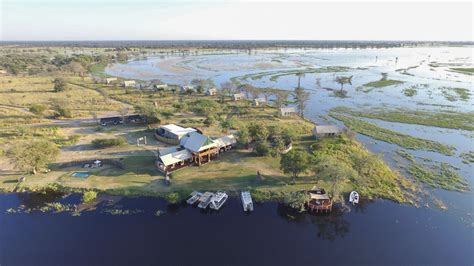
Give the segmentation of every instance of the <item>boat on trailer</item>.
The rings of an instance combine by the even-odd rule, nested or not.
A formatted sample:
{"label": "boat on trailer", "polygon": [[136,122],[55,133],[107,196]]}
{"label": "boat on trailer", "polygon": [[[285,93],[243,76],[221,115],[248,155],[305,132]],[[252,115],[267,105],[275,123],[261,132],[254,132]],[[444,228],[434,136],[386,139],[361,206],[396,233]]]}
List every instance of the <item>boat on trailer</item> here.
{"label": "boat on trailer", "polygon": [[211,200],[214,195],[214,194],[210,192],[206,192],[199,198],[199,202],[198,207],[202,209],[206,209],[209,205],[211,202]]}
{"label": "boat on trailer", "polygon": [[354,205],[359,203],[359,196],[358,192],[354,191],[353,190],[350,194],[349,198],[349,202],[350,202]]}
{"label": "boat on trailer", "polygon": [[253,203],[250,192],[248,191],[242,191],[241,194],[241,199],[244,212],[245,211],[253,211],[254,207],[253,208]]}
{"label": "boat on trailer", "polygon": [[218,210],[221,208],[228,198],[228,195],[224,192],[218,192],[212,196],[210,202],[209,206],[211,209]]}
{"label": "boat on trailer", "polygon": [[194,204],[200,199],[203,194],[202,193],[197,191],[193,191],[190,195],[190,198],[186,201],[189,205],[193,205]]}

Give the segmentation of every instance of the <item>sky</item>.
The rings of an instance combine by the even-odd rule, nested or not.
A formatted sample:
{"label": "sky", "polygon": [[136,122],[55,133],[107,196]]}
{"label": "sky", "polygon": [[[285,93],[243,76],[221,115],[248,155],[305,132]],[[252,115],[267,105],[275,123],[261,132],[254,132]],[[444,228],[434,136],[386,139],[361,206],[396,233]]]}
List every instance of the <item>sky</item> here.
{"label": "sky", "polygon": [[402,1],[396,2],[390,1],[364,2],[351,0],[324,2],[320,1],[232,0],[212,1],[166,0],[0,0],[0,40],[6,41],[47,40],[426,40],[449,41],[473,41],[473,1],[462,2]]}

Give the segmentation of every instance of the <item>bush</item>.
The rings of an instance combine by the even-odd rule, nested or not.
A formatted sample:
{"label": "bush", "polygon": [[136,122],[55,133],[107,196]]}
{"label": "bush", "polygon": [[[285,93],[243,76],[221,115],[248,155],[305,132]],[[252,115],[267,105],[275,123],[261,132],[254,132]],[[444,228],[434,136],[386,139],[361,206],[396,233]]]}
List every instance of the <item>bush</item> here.
{"label": "bush", "polygon": [[53,81],[54,87],[54,91],[57,92],[61,92],[66,90],[67,86],[65,81],[63,81],[65,80],[61,78],[57,78]]}
{"label": "bush", "polygon": [[92,144],[97,147],[99,148],[103,148],[116,146],[120,146],[125,144],[125,140],[121,138],[118,138],[114,139],[96,139],[92,141]]}
{"label": "bush", "polygon": [[70,109],[66,107],[57,106],[56,109],[57,114],[56,115],[57,117],[72,118],[72,113],[71,109]]}
{"label": "bush", "polygon": [[258,157],[259,156],[266,156],[270,153],[270,149],[268,143],[265,141],[261,141],[256,144],[255,151]]}
{"label": "bush", "polygon": [[205,125],[209,127],[209,126],[213,125],[216,121],[217,120],[213,117],[215,116],[210,116],[212,115],[208,116],[204,122]]}
{"label": "bush", "polygon": [[84,192],[84,193],[82,197],[82,202],[84,203],[88,203],[94,201],[97,197],[97,192],[95,191],[88,191]]}
{"label": "bush", "polygon": [[47,109],[48,108],[44,105],[39,104],[36,104],[32,105],[29,109],[29,111],[37,115],[42,115]]}

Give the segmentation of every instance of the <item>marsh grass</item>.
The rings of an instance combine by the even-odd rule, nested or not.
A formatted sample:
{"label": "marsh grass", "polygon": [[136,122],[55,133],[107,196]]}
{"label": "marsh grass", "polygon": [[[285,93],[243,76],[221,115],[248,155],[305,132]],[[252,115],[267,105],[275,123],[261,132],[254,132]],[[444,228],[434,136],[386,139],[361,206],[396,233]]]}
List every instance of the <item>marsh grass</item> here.
{"label": "marsh grass", "polygon": [[330,112],[330,116],[344,123],[346,127],[359,133],[379,140],[398,145],[405,148],[415,150],[419,149],[438,152],[447,155],[453,155],[455,150],[454,147],[443,144],[433,141],[414,137],[381,127],[375,124],[358,119],[332,111]]}

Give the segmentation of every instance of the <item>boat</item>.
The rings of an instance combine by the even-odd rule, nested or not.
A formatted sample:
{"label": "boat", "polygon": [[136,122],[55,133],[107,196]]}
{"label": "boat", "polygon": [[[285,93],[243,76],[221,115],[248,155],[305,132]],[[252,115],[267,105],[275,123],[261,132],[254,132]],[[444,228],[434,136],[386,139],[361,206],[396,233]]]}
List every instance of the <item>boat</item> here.
{"label": "boat", "polygon": [[358,192],[354,191],[353,190],[350,194],[349,198],[349,202],[350,202],[354,205],[359,203],[359,196]]}
{"label": "boat", "polygon": [[197,191],[193,191],[190,195],[190,197],[191,198],[187,199],[187,203],[190,205],[191,205],[195,204],[201,197],[202,195],[203,194]]}
{"label": "boat", "polygon": [[242,191],[241,194],[241,199],[244,212],[245,211],[253,211],[253,203],[250,192],[248,191]]}
{"label": "boat", "polygon": [[198,207],[204,209],[206,209],[210,203],[212,198],[214,195],[214,194],[210,192],[206,192],[199,198],[199,202]]}
{"label": "boat", "polygon": [[210,201],[210,205],[209,206],[211,209],[218,210],[221,208],[228,198],[228,195],[224,192],[218,192],[212,196]]}

